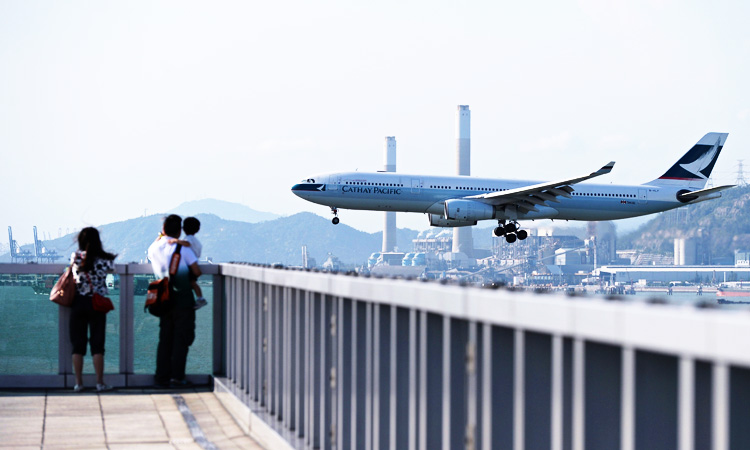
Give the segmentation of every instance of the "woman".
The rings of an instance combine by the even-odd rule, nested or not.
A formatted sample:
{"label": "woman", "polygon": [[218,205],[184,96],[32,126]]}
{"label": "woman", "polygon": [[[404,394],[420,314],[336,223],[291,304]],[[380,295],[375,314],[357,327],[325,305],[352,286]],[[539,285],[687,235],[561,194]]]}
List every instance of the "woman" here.
{"label": "woman", "polygon": [[87,342],[90,342],[92,358],[97,380],[96,388],[98,392],[110,390],[111,386],[105,384],[103,378],[106,317],[106,313],[95,311],[92,305],[92,299],[94,292],[107,297],[106,274],[114,271],[114,260],[116,256],[103,250],[98,230],[92,227],[88,227],[81,230],[77,238],[79,249],[71,255],[71,264],[76,284],[76,294],[73,301],[70,319],[70,338],[73,349],[72,359],[76,382],[74,390],[81,393],[84,389],[82,380],[83,358],[86,353]]}

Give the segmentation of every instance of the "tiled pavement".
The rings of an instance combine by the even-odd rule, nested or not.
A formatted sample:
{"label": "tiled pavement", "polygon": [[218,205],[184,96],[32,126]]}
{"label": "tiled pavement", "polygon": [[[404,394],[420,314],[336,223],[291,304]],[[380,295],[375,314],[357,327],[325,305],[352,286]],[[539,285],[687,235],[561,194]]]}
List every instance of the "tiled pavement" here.
{"label": "tiled pavement", "polygon": [[129,449],[147,448],[152,449],[261,449],[259,445],[244,433],[212,392],[196,390],[164,391],[132,390],[117,390],[100,394],[92,391],[76,394],[71,391],[50,390],[46,391],[0,391],[0,448],[92,448]]}

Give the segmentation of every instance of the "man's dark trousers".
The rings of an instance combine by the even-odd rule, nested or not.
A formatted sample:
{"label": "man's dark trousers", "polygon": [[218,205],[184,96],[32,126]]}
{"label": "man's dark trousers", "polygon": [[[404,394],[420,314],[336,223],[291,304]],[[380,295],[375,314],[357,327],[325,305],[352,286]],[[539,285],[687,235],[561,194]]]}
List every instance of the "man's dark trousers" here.
{"label": "man's dark trousers", "polygon": [[182,381],[185,377],[186,361],[190,345],[195,341],[195,310],[191,307],[181,307],[175,306],[160,318],[160,324],[159,341],[157,350],[156,373],[155,380],[157,384],[168,384],[172,379]]}

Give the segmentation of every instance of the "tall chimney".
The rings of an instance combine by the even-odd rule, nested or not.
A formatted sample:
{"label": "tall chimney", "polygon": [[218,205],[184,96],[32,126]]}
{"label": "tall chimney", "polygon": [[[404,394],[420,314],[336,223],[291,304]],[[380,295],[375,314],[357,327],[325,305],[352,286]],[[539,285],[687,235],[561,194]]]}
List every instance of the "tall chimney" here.
{"label": "tall chimney", "polygon": [[[462,176],[470,176],[470,162],[471,158],[470,145],[470,111],[468,105],[459,105],[456,114],[456,125],[457,147],[456,159],[457,163],[457,175]],[[471,227],[458,227],[453,229],[453,244],[452,251],[455,253],[462,252],[470,258],[473,258],[473,240]]]}
{"label": "tall chimney", "polygon": [[[384,227],[382,247],[382,252],[392,252],[396,249],[397,238],[396,213],[390,211],[384,213]],[[384,163],[383,170],[386,172],[396,172],[396,138],[391,136],[385,138],[384,147]]]}

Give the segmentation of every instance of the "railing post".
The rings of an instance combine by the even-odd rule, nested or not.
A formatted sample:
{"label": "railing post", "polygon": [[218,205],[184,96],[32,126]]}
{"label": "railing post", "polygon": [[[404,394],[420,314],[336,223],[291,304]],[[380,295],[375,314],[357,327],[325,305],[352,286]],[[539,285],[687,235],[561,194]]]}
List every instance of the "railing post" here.
{"label": "railing post", "polygon": [[631,348],[624,347],[621,351],[622,353],[622,372],[621,427],[621,450],[633,450],[635,443],[635,375],[636,371],[635,362],[635,351]]}
{"label": "railing post", "polygon": [[212,348],[213,352],[212,368],[212,372],[215,377],[226,376],[226,363],[225,342],[227,341],[226,318],[227,302],[225,294],[225,282],[227,286],[229,282],[221,273],[221,266],[219,266],[219,274],[212,275],[213,299],[213,337]]}
{"label": "railing post", "polygon": [[68,375],[72,374],[72,346],[70,342],[69,332],[70,312],[71,308],[67,307],[57,306],[58,310],[58,360],[59,374],[63,375],[65,387],[71,387],[67,385]]}
{"label": "railing post", "polygon": [[129,265],[123,265],[123,272],[120,276],[120,308],[119,315],[120,327],[119,346],[120,344],[119,361],[119,372],[124,375],[125,383],[127,387],[128,383],[129,375],[134,373],[134,311],[135,307],[134,302],[134,275],[129,273]]}
{"label": "railing post", "polygon": [[524,402],[525,392],[525,371],[524,364],[525,356],[524,339],[525,335],[522,329],[515,330],[514,365],[514,450],[523,450],[525,439],[525,428],[524,424],[525,412],[525,406]]}
{"label": "railing post", "polygon": [[730,389],[729,384],[730,380],[729,373],[729,368],[727,364],[722,362],[716,362],[713,366],[713,418],[712,422],[713,440],[713,450],[725,450],[729,448],[729,418],[730,404],[729,393]]}
{"label": "railing post", "polygon": [[680,450],[693,450],[694,446],[694,428],[693,424],[695,399],[694,398],[695,386],[694,363],[691,357],[683,356],[679,362],[678,408],[679,420],[678,445]]}

